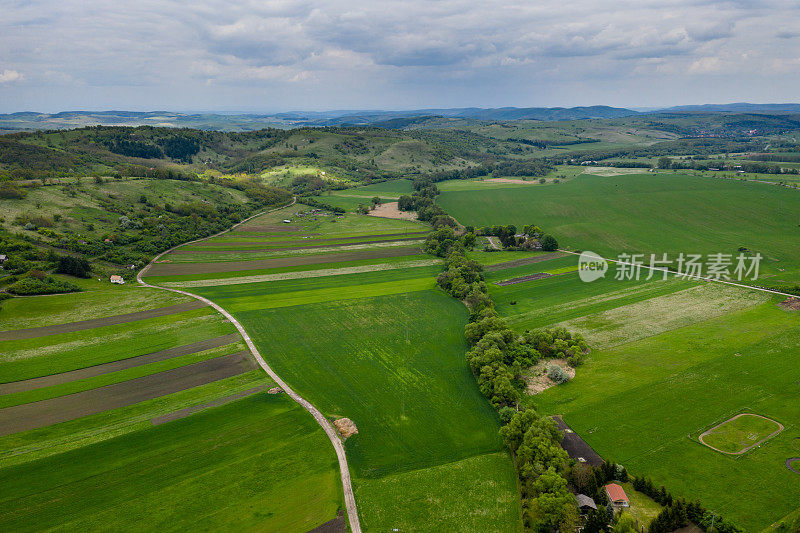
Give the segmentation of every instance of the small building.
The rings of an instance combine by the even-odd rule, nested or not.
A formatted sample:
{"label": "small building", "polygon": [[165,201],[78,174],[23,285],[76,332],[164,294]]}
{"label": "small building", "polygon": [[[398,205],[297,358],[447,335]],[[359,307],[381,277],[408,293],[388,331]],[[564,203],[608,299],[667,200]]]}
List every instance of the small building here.
{"label": "small building", "polygon": [[287,219],[285,219],[284,218],[283,223],[291,223],[291,220]]}
{"label": "small building", "polygon": [[592,498],[583,494],[575,494],[576,503],[581,513],[581,514],[585,514],[592,510],[597,510],[596,504]]}
{"label": "small building", "polygon": [[0,254],[0,264],[4,263],[7,259],[7,256],[4,254]]}
{"label": "small building", "polygon": [[616,509],[626,507],[630,507],[630,502],[623,488],[619,485],[615,483],[609,483],[604,488],[607,496],[612,506]]}
{"label": "small building", "polygon": [[124,284],[125,282],[124,278],[122,276],[118,275],[113,275],[111,276],[110,277],[110,282],[114,284]]}

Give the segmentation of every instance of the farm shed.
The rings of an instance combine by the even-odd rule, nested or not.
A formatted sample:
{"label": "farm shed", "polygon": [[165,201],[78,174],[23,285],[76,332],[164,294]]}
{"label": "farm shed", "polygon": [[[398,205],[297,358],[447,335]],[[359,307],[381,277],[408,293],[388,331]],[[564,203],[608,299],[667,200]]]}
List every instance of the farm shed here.
{"label": "farm shed", "polygon": [[123,277],[119,275],[114,275],[110,276],[110,282],[114,284],[124,284],[125,282]]}
{"label": "farm shed", "polygon": [[592,510],[596,510],[597,506],[592,498],[586,495],[582,494],[575,495],[576,503],[581,513],[581,514],[585,514]]}

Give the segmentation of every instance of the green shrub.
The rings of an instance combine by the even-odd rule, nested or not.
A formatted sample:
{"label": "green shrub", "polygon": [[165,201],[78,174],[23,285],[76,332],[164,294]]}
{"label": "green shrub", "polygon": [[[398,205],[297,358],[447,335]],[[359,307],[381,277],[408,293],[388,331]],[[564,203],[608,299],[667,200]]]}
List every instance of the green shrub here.
{"label": "green shrub", "polygon": [[547,369],[547,374],[550,379],[556,383],[561,384],[569,381],[570,377],[566,371],[560,366],[556,364],[550,364]]}
{"label": "green shrub", "polygon": [[41,279],[34,277],[25,277],[7,289],[7,292],[18,295],[32,295],[53,294],[73,292],[78,292],[80,288],[69,282],[48,276]]}

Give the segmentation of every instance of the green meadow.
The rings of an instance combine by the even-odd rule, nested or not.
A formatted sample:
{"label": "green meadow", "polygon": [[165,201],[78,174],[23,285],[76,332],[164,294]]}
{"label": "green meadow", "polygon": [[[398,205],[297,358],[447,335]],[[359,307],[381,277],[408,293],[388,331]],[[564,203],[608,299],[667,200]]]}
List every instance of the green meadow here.
{"label": "green meadow", "polygon": [[615,257],[619,252],[669,254],[674,258],[679,253],[720,253],[737,254],[740,246],[763,255],[762,272],[768,276],[759,280],[759,284],[776,284],[782,281],[800,282],[800,249],[796,245],[800,232],[800,196],[797,191],[762,183],[724,180],[688,175],[659,173],[608,177],[583,175],[573,180],[545,187],[521,185],[512,187],[486,187],[480,194],[473,190],[444,190],[436,202],[463,224],[478,226],[496,224],[537,224],[557,237],[561,246],[579,250],[589,249],[602,255]]}
{"label": "green meadow", "polygon": [[121,436],[21,464],[0,469],[0,504],[5,511],[0,515],[0,528],[8,531],[75,530],[98,530],[115,531],[180,529],[290,531],[304,533],[334,517],[343,504],[337,463],[325,434],[306,412],[287,397],[260,393],[176,421],[135,431]]}

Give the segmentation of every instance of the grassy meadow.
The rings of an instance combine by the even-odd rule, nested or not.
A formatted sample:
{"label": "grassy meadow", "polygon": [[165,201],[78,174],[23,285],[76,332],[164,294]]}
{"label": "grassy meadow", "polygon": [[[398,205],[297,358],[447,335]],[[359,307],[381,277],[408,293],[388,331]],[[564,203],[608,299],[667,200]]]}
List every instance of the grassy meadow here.
{"label": "grassy meadow", "polygon": [[484,188],[480,195],[473,190],[447,190],[446,184],[436,202],[463,224],[478,226],[497,224],[537,224],[557,237],[561,246],[579,250],[590,250],[605,256],[615,257],[619,252],[667,254],[674,258],[680,253],[726,253],[736,255],[740,246],[762,254],[760,285],[771,285],[800,281],[800,250],[795,244],[800,236],[800,195],[789,189],[761,183],[725,180],[671,173],[607,176],[583,175],[573,180],[544,187],[522,185]]}
{"label": "grassy meadow", "polygon": [[[603,457],[624,464],[633,475],[651,476],[657,486],[664,484],[674,495],[700,499],[705,505],[749,531],[758,531],[796,509],[800,494],[796,475],[784,466],[785,460],[800,454],[800,409],[796,406],[800,333],[796,311],[786,311],[777,305],[781,298],[747,289],[680,280],[616,281],[612,277],[585,284],[573,273],[501,287],[491,282],[510,277],[562,268],[566,257],[488,273],[490,292],[500,313],[518,330],[559,324],[583,334],[593,349],[572,381],[527,398],[543,412],[559,415]],[[700,443],[700,434],[742,412],[761,414],[784,425],[785,430],[742,455],[724,455]],[[744,440],[751,443],[751,433],[773,433],[758,427],[747,431]]]}

